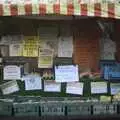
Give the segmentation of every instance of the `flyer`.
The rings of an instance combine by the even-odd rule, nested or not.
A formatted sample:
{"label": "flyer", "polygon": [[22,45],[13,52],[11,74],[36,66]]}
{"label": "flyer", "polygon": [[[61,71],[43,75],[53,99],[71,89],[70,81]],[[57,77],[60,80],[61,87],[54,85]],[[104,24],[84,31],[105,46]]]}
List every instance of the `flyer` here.
{"label": "flyer", "polygon": [[44,82],[44,91],[47,92],[61,92],[61,83],[56,83],[55,81],[47,80],[45,81]]}
{"label": "flyer", "polygon": [[9,66],[5,66],[3,71],[4,75],[2,76],[4,76],[4,80],[20,80],[21,78],[21,67],[14,65],[7,65]]}
{"label": "flyer", "polygon": [[107,91],[107,82],[91,82],[91,93],[94,94],[107,93],[108,89]]}
{"label": "flyer", "polygon": [[74,82],[79,81],[79,80],[78,65],[66,65],[62,66],[55,66],[55,81],[58,82]]}
{"label": "flyer", "polygon": [[1,85],[0,86],[1,89],[3,94],[5,95],[13,93],[19,91],[19,87],[16,81],[14,80],[15,81],[10,81],[5,83]]}
{"label": "flyer", "polygon": [[76,82],[72,83],[67,83],[66,92],[66,93],[70,94],[83,95],[83,89],[84,83],[80,82],[82,83]]}

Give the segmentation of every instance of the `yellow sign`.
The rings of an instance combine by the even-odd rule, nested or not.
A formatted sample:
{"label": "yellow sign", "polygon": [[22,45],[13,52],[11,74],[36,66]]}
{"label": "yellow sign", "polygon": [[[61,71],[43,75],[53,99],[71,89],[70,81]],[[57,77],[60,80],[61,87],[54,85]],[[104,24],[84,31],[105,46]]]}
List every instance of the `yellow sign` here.
{"label": "yellow sign", "polygon": [[38,57],[38,38],[34,36],[26,36],[23,42],[23,56],[26,57]]}

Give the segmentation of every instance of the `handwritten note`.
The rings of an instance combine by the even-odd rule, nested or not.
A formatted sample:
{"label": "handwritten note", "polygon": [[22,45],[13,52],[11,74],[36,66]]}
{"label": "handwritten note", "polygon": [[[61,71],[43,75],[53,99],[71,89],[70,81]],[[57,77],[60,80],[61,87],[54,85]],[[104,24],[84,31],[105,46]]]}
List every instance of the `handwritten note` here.
{"label": "handwritten note", "polygon": [[25,85],[25,90],[37,90],[42,89],[41,77],[38,75],[28,75],[24,77]]}
{"label": "handwritten note", "polygon": [[58,82],[72,82],[79,81],[78,66],[78,65],[73,66],[75,65],[66,65],[64,66],[55,66],[55,81]]}

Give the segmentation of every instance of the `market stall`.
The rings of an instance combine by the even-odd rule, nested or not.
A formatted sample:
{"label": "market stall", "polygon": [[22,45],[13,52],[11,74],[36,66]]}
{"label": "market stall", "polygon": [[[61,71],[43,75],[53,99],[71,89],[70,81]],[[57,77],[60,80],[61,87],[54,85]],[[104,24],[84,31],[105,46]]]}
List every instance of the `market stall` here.
{"label": "market stall", "polygon": [[120,73],[119,52],[119,40],[114,36],[118,35],[113,31],[119,30],[120,23],[119,25],[120,11],[119,13],[120,5],[119,1],[105,1],[98,0],[94,1],[74,0],[23,0],[4,0],[0,2],[0,25],[1,23],[0,33],[1,37],[0,42],[0,104],[0,115],[17,116],[71,116],[112,115],[119,115],[120,111],[120,105],[118,101],[120,100]]}

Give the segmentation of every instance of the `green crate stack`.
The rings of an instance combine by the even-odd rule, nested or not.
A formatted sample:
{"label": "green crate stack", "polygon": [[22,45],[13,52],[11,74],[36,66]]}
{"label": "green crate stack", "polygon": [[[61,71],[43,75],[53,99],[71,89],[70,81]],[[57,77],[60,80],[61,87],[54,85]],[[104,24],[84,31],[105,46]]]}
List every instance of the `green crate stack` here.
{"label": "green crate stack", "polygon": [[110,115],[117,114],[117,104],[115,103],[106,103],[100,102],[98,103],[94,103],[93,106],[93,115]]}
{"label": "green crate stack", "polygon": [[17,102],[19,103],[15,103],[13,104],[14,112],[14,116],[39,116],[39,103],[37,102],[23,102],[21,103]]}
{"label": "green crate stack", "polygon": [[41,101],[40,106],[41,111],[40,109],[41,112],[41,116],[65,116],[65,104],[63,100],[63,102],[61,101]]}
{"label": "green crate stack", "polygon": [[86,103],[82,103],[78,101],[69,101],[71,102],[67,102],[67,116],[77,116],[80,115],[80,116],[84,115],[82,116],[87,115],[91,115],[91,110],[92,106],[91,108],[91,103],[85,102]]}
{"label": "green crate stack", "polygon": [[13,103],[11,102],[6,102],[0,101],[0,116],[11,116],[13,112]]}

